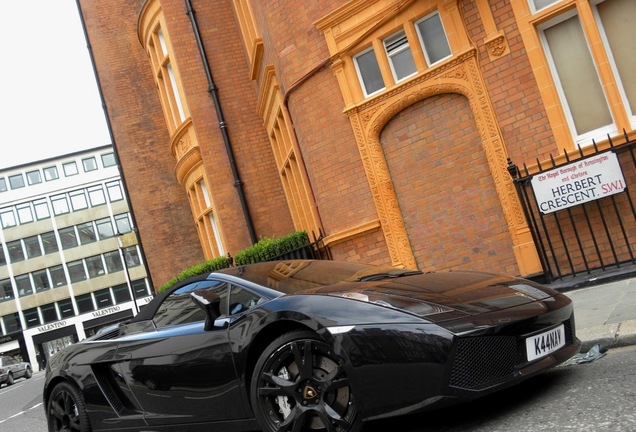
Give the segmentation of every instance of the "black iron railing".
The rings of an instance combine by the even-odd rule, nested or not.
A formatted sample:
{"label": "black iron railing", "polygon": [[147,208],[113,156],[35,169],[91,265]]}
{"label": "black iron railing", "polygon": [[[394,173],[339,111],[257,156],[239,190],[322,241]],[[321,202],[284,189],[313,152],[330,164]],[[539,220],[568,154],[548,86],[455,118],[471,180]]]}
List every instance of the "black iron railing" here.
{"label": "black iron railing", "polygon": [[317,236],[313,231],[312,233],[313,241],[293,250],[269,259],[271,261],[278,260],[301,259],[310,259],[331,260],[332,258],[331,252],[324,242],[324,236],[321,230]]}
{"label": "black iron railing", "polygon": [[[537,160],[538,171],[531,173],[526,165],[521,169],[509,161],[509,171],[513,179],[541,261],[544,282],[549,282],[571,276],[605,270],[635,263],[636,235],[636,214],[633,194],[629,187],[636,183],[636,140],[630,141],[625,133],[625,143],[617,146],[609,139],[609,149],[600,150],[593,141],[593,152],[579,148],[578,154],[570,155],[565,151],[565,162],[556,163],[551,154],[549,164],[542,164]],[[597,199],[588,199],[590,193],[576,190],[579,185],[588,186],[596,181],[594,176],[586,182],[584,175],[587,160],[602,158],[610,152],[614,154],[620,165],[620,173],[625,181],[622,191]],[[538,201],[532,182],[533,178],[555,172],[555,168],[562,169],[565,174],[569,174],[568,169],[576,170],[575,163],[580,164],[580,182],[560,187],[553,188],[552,192],[555,198],[552,202]],[[566,194],[571,204],[565,204]],[[573,205],[579,198],[582,203]],[[608,187],[616,186],[609,183]]]}

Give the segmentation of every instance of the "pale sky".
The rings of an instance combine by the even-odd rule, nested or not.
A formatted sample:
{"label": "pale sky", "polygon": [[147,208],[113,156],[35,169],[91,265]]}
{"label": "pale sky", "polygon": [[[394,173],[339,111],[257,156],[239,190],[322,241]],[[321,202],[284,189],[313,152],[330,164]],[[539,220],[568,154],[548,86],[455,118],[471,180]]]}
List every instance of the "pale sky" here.
{"label": "pale sky", "polygon": [[86,41],[83,33],[76,0],[0,0],[0,112],[0,169],[100,146],[111,144]]}

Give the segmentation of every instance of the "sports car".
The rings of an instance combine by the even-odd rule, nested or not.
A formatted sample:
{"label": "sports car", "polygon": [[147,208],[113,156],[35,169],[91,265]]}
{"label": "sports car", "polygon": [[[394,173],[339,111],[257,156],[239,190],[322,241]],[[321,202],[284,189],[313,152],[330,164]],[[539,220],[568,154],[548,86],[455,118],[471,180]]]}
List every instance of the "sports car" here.
{"label": "sports car", "polygon": [[475,271],[426,272],[333,261],[291,260],[239,266],[187,279],[158,295],[131,320],[61,350],[47,364],[43,398],[49,431],[193,431],[197,430],[286,432],[354,432],[361,429],[366,421],[434,409],[480,397],[512,385],[566,361],[578,352],[581,344],[575,334],[573,307],[567,296],[529,280]]}

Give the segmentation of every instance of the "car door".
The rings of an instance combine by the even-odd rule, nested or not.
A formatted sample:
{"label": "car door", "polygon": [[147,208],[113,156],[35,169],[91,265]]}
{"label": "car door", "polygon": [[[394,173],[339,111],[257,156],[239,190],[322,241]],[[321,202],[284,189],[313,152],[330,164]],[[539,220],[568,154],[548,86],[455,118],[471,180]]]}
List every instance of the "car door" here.
{"label": "car door", "polygon": [[228,338],[228,330],[222,327],[204,332],[205,312],[196,306],[189,296],[194,290],[210,290],[220,297],[222,310],[227,311],[229,286],[226,282],[206,280],[180,288],[165,299],[154,316],[156,331],[130,335],[121,339],[116,357],[124,360],[119,365],[122,374],[130,390],[145,413],[145,418],[149,425],[171,424],[246,418],[248,412],[237,380]]}
{"label": "car door", "polygon": [[8,367],[12,374],[14,378],[19,378],[23,373],[17,360],[13,357],[5,357],[5,366]]}

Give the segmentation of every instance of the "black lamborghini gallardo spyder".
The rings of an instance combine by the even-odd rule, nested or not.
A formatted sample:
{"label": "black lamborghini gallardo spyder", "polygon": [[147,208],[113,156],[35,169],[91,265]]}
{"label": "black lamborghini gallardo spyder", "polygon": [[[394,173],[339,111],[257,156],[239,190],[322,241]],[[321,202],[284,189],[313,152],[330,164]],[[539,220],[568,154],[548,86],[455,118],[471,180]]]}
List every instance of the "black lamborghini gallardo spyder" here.
{"label": "black lamborghini gallardo spyder", "polygon": [[580,342],[575,335],[572,303],[565,295],[527,280],[473,271],[458,271],[433,273],[329,261],[274,261],[229,269],[185,280],[155,298],[131,320],[75,344],[54,355],[48,363],[43,398],[50,431],[208,431],[351,432],[360,430],[364,421],[432,409],[479,397],[519,382],[567,360],[579,351]]}

